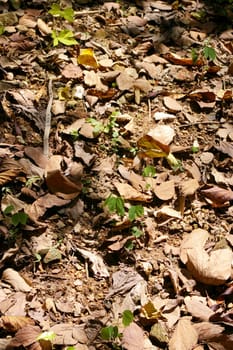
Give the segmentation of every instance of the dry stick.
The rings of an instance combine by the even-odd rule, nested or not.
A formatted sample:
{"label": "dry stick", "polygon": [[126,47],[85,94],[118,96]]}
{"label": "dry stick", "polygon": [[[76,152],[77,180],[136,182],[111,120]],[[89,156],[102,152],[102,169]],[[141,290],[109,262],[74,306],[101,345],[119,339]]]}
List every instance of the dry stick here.
{"label": "dry stick", "polygon": [[46,111],[45,120],[45,125],[43,143],[43,152],[44,154],[48,159],[49,155],[49,137],[51,126],[51,111],[53,99],[52,83],[52,79],[49,79],[48,86],[48,93],[49,99]]}

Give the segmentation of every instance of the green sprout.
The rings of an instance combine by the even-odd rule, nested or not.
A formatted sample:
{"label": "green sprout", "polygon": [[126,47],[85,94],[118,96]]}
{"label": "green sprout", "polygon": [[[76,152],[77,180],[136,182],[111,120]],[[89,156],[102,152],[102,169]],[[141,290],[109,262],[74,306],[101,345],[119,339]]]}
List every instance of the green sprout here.
{"label": "green sprout", "polygon": [[51,9],[47,12],[50,14],[54,16],[62,17],[63,18],[69,22],[72,23],[74,20],[74,14],[75,14],[73,9],[71,8],[66,8],[63,10],[61,10],[60,6],[57,4],[52,4]]}
{"label": "green sprout", "polygon": [[58,32],[55,30],[53,30],[51,34],[53,41],[53,46],[57,46],[60,43],[65,44],[63,45],[69,46],[78,44],[78,43],[74,37],[74,34],[71,30],[65,29]]}

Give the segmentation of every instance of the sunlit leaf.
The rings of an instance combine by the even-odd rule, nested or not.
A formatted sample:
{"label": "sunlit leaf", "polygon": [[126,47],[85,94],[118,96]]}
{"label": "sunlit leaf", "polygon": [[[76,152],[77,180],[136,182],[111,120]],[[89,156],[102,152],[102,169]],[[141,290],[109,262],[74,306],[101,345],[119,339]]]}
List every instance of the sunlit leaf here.
{"label": "sunlit leaf", "polygon": [[216,57],[216,52],[214,48],[207,46],[206,45],[203,49],[203,54],[206,59],[210,61],[214,61]]}
{"label": "sunlit leaf", "polygon": [[169,155],[170,147],[167,145],[163,144],[159,141],[154,139],[153,137],[149,135],[145,135],[139,139],[137,143],[139,148],[143,149],[141,150],[143,151],[139,152],[139,155],[143,157],[155,158],[160,157],[167,157],[168,153]]}
{"label": "sunlit leaf", "polygon": [[86,49],[81,49],[77,61],[78,59],[78,63],[84,66],[88,66],[94,68],[94,69],[98,68],[99,65],[96,58],[94,54],[94,52],[92,48],[88,48]]}
{"label": "sunlit leaf", "polygon": [[132,221],[136,219],[136,218],[144,215],[144,209],[142,205],[133,205],[135,206],[131,206],[129,209],[128,215],[131,222]]}
{"label": "sunlit leaf", "polygon": [[122,315],[122,322],[125,327],[131,325],[129,324],[133,321],[134,317],[133,313],[129,310],[124,310],[123,314]]}

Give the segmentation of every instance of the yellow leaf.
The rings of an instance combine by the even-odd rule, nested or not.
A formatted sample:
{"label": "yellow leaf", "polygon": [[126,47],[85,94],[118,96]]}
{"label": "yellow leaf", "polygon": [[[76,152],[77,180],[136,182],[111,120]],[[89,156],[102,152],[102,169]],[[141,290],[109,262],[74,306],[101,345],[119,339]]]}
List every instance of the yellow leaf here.
{"label": "yellow leaf", "polygon": [[94,68],[98,68],[99,66],[99,65],[96,58],[94,54],[94,52],[92,48],[87,48],[89,49],[81,49],[77,61],[78,59],[78,63],[84,66],[88,66]]}
{"label": "yellow leaf", "polygon": [[143,151],[139,152],[139,156],[146,157],[154,158],[161,157],[167,157],[168,153],[169,155],[170,147],[167,145],[163,144],[159,141],[154,139],[152,136],[148,135],[145,135],[138,140],[138,145],[142,150]]}

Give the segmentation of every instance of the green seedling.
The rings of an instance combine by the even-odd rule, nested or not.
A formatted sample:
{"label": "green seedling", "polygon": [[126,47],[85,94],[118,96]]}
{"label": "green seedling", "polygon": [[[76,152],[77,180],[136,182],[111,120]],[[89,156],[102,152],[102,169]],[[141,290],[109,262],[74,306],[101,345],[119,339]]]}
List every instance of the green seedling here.
{"label": "green seedling", "polygon": [[146,166],[143,170],[142,175],[145,177],[154,177],[156,175],[156,171],[154,166],[150,165]]}
{"label": "green seedling", "polygon": [[134,205],[136,206],[132,206],[129,208],[128,215],[130,221],[134,221],[135,219],[144,215],[144,209],[142,205]]}
{"label": "green seedling", "polygon": [[65,29],[58,32],[55,30],[53,30],[51,35],[53,40],[53,46],[57,46],[59,43],[63,44],[67,46],[70,46],[78,44],[78,43],[74,37],[74,34],[71,30]]}
{"label": "green seedling", "polygon": [[44,340],[52,342],[55,340],[56,336],[56,334],[52,331],[46,331],[44,332],[43,332],[40,334],[39,335],[36,339],[37,341],[42,340]]}
{"label": "green seedling", "polygon": [[75,14],[73,9],[71,8],[65,8],[63,11],[58,4],[52,4],[51,9],[47,12],[53,16],[61,17],[68,21],[68,22],[72,23],[74,20],[74,16]]}
{"label": "green seedling", "polygon": [[0,25],[0,35],[1,35],[5,32],[5,28],[3,24],[1,22]]}
{"label": "green seedling", "polygon": [[132,235],[136,238],[141,238],[139,237],[143,236],[143,231],[140,230],[137,226],[133,226],[131,230]]}
{"label": "green seedling", "polygon": [[106,200],[105,199],[104,205],[107,206],[110,213],[116,213],[120,216],[123,217],[125,213],[124,205],[124,201],[122,197],[118,197],[111,194]]}
{"label": "green seedling", "polygon": [[216,59],[216,52],[214,48],[209,45],[209,41],[207,40],[206,40],[202,49],[200,50],[198,50],[194,48],[192,48],[191,54],[192,60],[194,64],[196,63],[199,57],[199,56],[203,56],[202,57],[207,63],[212,62]]}
{"label": "green seedling", "polygon": [[133,321],[134,320],[134,316],[132,312],[129,310],[124,310],[122,316],[122,322],[124,326],[125,327],[129,326]]}
{"label": "green seedling", "polygon": [[[120,342],[122,335],[123,334],[119,332],[119,330],[118,326],[115,326],[111,325],[101,329],[100,335],[102,339],[112,343],[111,346],[112,344],[113,349],[122,349],[121,345],[120,347]],[[133,313],[129,310],[124,310],[124,312],[122,314],[122,323],[124,327],[126,327],[130,325],[134,318],[134,317]]]}
{"label": "green seedling", "polygon": [[28,178],[25,184],[26,187],[30,188],[34,185],[32,184],[35,184],[41,181],[41,180],[40,176],[34,175],[36,176],[30,176],[32,177]]}
{"label": "green seedling", "polygon": [[192,148],[191,149],[193,153],[195,153],[199,152],[199,145],[197,140],[196,139],[193,143]]}

